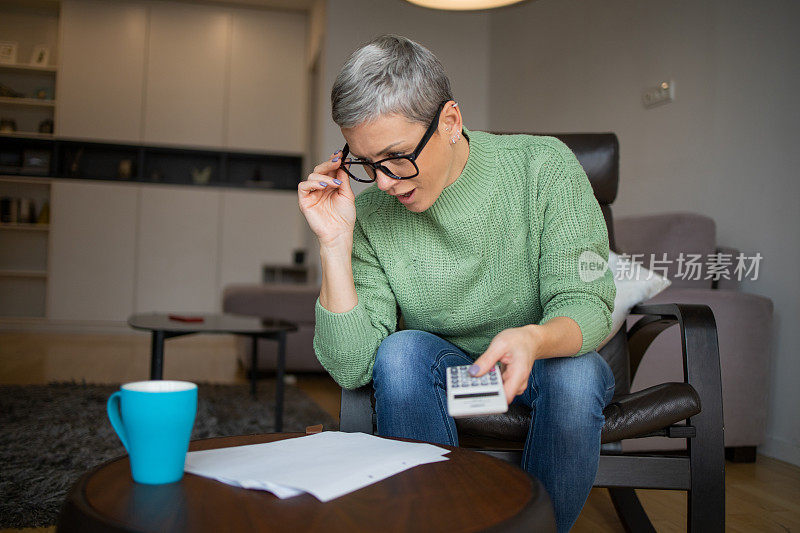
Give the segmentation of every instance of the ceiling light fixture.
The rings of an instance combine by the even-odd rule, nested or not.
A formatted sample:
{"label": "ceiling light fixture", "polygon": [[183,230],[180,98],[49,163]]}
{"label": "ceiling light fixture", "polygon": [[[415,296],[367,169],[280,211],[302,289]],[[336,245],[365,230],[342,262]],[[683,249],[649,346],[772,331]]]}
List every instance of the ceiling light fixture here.
{"label": "ceiling light fixture", "polygon": [[525,0],[405,0],[411,3],[420,6],[433,9],[459,11],[483,10],[506,6],[524,1]]}

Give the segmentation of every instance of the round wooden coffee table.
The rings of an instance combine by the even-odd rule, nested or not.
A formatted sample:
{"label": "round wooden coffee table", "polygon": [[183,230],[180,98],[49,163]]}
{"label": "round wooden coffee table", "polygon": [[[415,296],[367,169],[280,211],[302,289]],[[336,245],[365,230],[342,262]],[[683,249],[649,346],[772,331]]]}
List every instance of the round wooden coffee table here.
{"label": "round wooden coffee table", "polygon": [[[398,531],[466,532],[471,531],[556,531],[550,498],[540,482],[519,468],[488,455],[443,445],[451,450],[446,461],[421,465],[325,503],[308,494],[282,500],[267,492],[239,488],[187,473],[180,482],[155,486],[136,484],[132,480],[127,456],[106,463],[82,476],[69,492],[59,519],[57,532],[137,531],[148,532],[186,531],[199,532],[246,531],[315,531],[334,532],[379,531],[383,533]],[[197,440],[190,444],[191,451],[261,443],[304,436],[300,433],[276,433]]]}

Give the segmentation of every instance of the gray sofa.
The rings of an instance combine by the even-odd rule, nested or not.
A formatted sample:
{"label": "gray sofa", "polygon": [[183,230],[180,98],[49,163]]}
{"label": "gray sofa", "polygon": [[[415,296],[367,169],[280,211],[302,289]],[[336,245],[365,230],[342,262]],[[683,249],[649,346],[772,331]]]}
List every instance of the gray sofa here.
{"label": "gray sofa", "polygon": [[[286,367],[287,372],[325,372],[314,354],[313,341],[315,319],[314,306],[320,291],[319,285],[270,284],[236,284],[225,287],[223,294],[223,312],[252,316],[278,318],[297,323],[298,331],[287,334]],[[271,371],[275,369],[277,356],[277,342],[263,339],[259,341],[258,371]],[[244,368],[249,371],[250,361],[251,340],[240,336],[237,340],[238,346],[238,357]]]}
{"label": "gray sofa", "polygon": [[[762,296],[739,292],[739,281],[721,279],[717,282],[705,278],[708,273],[703,269],[698,280],[680,278],[675,260],[681,252],[699,254],[704,258],[716,252],[729,253],[735,258],[739,250],[719,247],[716,243],[716,228],[712,218],[692,213],[666,213],[657,215],[618,217],[615,222],[616,252],[631,254],[643,254],[641,261],[649,268],[652,253],[658,258],[667,253],[668,275],[673,284],[660,294],[644,303],[696,303],[711,306],[717,324],[722,383],[725,445],[729,460],[755,460],[755,448],[763,442],[767,418],[768,380],[772,356],[771,351],[773,334],[772,301]],[[657,337],[647,351],[631,385],[632,392],[661,383],[683,380],[682,360],[673,355],[681,351],[681,341],[678,328],[673,327]],[[624,451],[685,448],[685,440],[653,437],[622,442]],[[641,317],[632,315],[628,319],[628,328]]]}

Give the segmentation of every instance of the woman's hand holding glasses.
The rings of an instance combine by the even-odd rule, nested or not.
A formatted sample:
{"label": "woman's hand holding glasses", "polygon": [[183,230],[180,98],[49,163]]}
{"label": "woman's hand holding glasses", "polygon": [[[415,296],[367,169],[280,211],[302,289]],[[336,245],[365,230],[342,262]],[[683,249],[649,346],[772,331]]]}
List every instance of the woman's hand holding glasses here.
{"label": "woman's hand holding glasses", "polygon": [[351,188],[348,175],[341,167],[341,150],[332,155],[330,159],[316,166],[307,179],[298,185],[299,208],[319,240],[321,247],[333,248],[345,246],[351,248],[356,217],[355,196]]}

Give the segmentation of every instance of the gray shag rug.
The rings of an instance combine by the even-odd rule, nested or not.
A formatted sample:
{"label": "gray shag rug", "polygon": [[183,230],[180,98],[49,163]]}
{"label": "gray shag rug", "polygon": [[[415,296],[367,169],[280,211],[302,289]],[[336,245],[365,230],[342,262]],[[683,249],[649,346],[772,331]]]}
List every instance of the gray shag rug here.
{"label": "gray shag rug", "polygon": [[[67,491],[82,474],[99,464],[125,454],[125,450],[107,419],[106,400],[120,385],[95,385],[75,383],[56,383],[47,385],[23,386],[0,386],[0,528],[47,527],[55,524]],[[257,400],[251,397],[248,385],[222,385],[198,384],[198,410],[192,435],[193,439],[269,432],[274,431],[274,379],[259,380]],[[335,420],[296,387],[285,385],[283,432],[304,431],[308,425],[323,424],[325,430],[338,429]]]}

